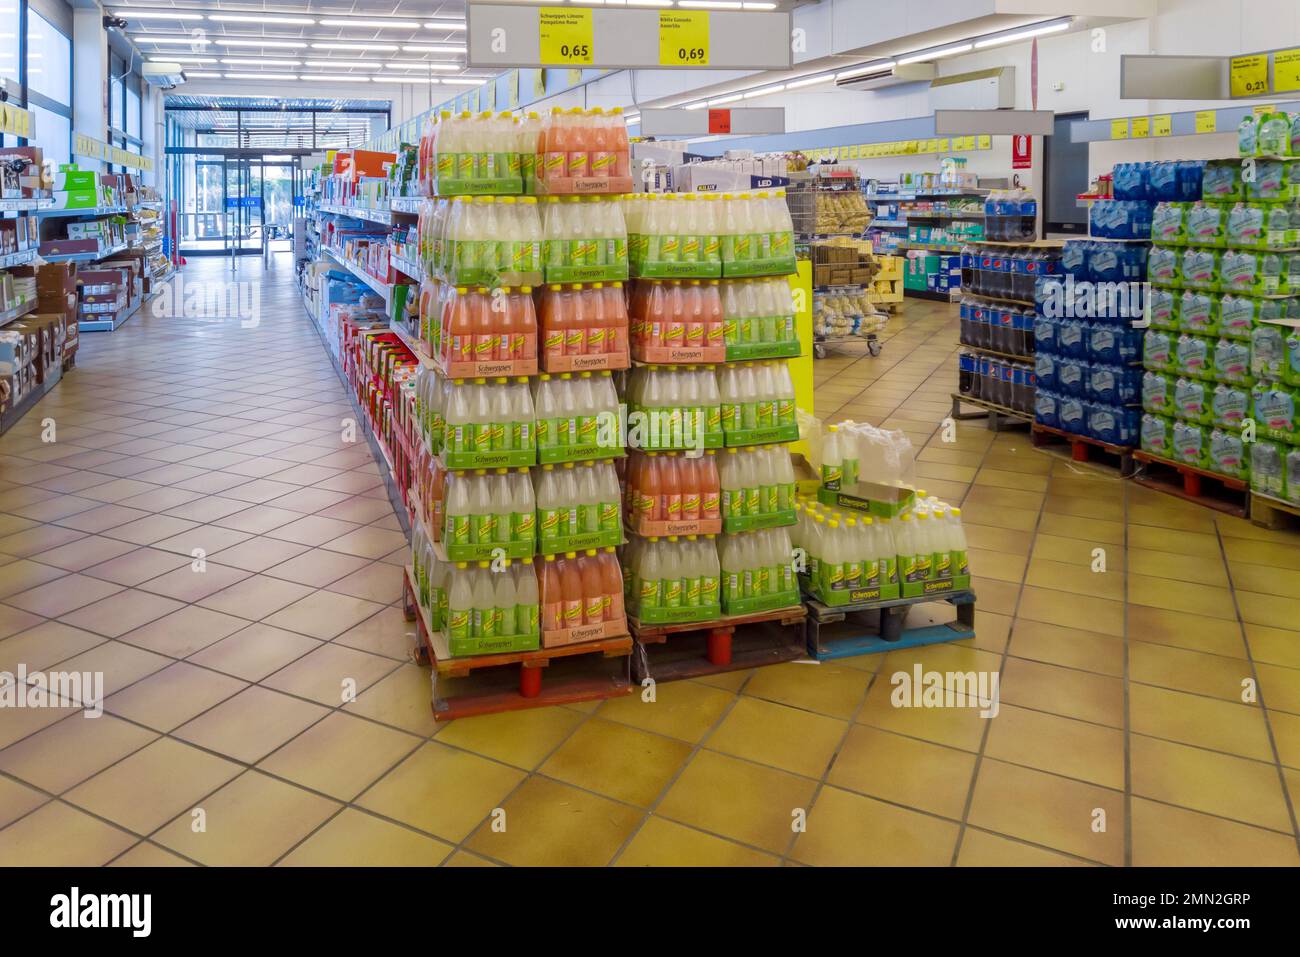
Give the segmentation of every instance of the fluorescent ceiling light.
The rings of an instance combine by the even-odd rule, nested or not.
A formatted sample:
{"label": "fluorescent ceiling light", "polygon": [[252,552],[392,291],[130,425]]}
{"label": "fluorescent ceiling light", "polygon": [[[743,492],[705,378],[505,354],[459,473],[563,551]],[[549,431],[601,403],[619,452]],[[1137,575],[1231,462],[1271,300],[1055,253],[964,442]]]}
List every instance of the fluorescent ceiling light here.
{"label": "fluorescent ceiling light", "polygon": [[197,57],[173,57],[151,56],[148,62],[155,63],[170,63],[195,64],[216,63],[219,61],[215,58]]}
{"label": "fluorescent ceiling light", "polygon": [[294,60],[284,60],[236,58],[224,58],[220,61],[224,64],[236,66],[271,66],[284,67],[291,66],[295,67],[301,65],[300,61]]}
{"label": "fluorescent ceiling light", "polygon": [[627,6],[652,7],[669,7],[673,5],[673,0],[627,0]]}
{"label": "fluorescent ceiling light", "polygon": [[268,40],[264,39],[231,39],[219,38],[213,41],[220,45],[227,46],[278,48],[302,48],[308,46],[305,41]]}
{"label": "fluorescent ceiling light", "polygon": [[308,68],[315,69],[349,68],[372,69],[381,69],[381,64],[377,62],[371,62],[356,60],[308,60],[304,62]]}
{"label": "fluorescent ceiling light", "polygon": [[742,9],[743,3],[738,0],[678,0],[678,6],[686,8],[719,9]]}
{"label": "fluorescent ceiling light", "polygon": [[963,43],[901,58],[896,61],[898,65],[903,65],[935,59],[946,56],[967,52],[974,48],[972,43]]}
{"label": "fluorescent ceiling light", "polygon": [[315,42],[310,45],[316,49],[355,51],[366,51],[389,52],[398,50],[398,46],[393,44],[371,43],[345,43]]}
{"label": "fluorescent ceiling light", "polygon": [[835,77],[830,74],[823,75],[805,78],[789,82],[785,85],[787,90],[799,88],[832,81]]}
{"label": "fluorescent ceiling light", "polygon": [[737,93],[708,100],[707,105],[711,107],[738,101],[742,99],[742,94]]}
{"label": "fluorescent ceiling light", "polygon": [[386,76],[377,76],[373,78],[373,82],[384,83],[428,84],[435,84],[441,81],[436,78],[409,76]]}
{"label": "fluorescent ceiling light", "polygon": [[835,75],[836,81],[840,80],[893,69],[896,64],[894,61],[883,61],[841,72]]}
{"label": "fluorescent ceiling light", "polygon": [[749,10],[771,10],[776,9],[777,5],[776,3],[764,2],[745,2],[743,5],[744,9]]}
{"label": "fluorescent ceiling light", "polygon": [[229,79],[250,79],[273,80],[293,80],[297,79],[296,74],[264,73],[225,73],[224,76]]}
{"label": "fluorescent ceiling light", "polygon": [[419,45],[403,45],[401,48],[403,52],[414,53],[424,52],[425,53],[456,54],[465,53],[467,48],[463,45],[445,45],[441,46]]}
{"label": "fluorescent ceiling light", "polygon": [[423,25],[425,29],[455,31],[464,31],[468,28],[463,21],[452,21],[448,20],[436,21],[426,21]]}
{"label": "fluorescent ceiling light", "polygon": [[370,82],[372,77],[366,76],[354,76],[350,75],[342,76],[303,74],[297,78],[303,81],[328,82]]}
{"label": "fluorescent ceiling light", "polygon": [[206,18],[211,21],[224,22],[268,24],[304,25],[314,25],[316,21],[312,18],[304,17],[258,15],[249,14],[208,14]]}
{"label": "fluorescent ceiling light", "polygon": [[113,10],[113,16],[130,17],[145,20],[188,20],[203,19],[203,14],[197,13],[166,11],[155,11],[141,8],[137,9],[133,8],[128,10]]}
{"label": "fluorescent ceiling light", "polygon": [[389,60],[384,65],[389,69],[427,69],[437,71],[456,71],[460,69],[459,65],[453,62],[414,60]]}
{"label": "fluorescent ceiling light", "polygon": [[324,26],[357,27],[364,27],[381,29],[386,28],[419,29],[421,23],[408,20],[386,19],[333,18],[320,20],[319,23]]}
{"label": "fluorescent ceiling light", "polygon": [[701,101],[689,104],[684,107],[687,110],[694,110],[703,108],[709,105],[706,101]]}
{"label": "fluorescent ceiling light", "polygon": [[188,36],[182,37],[162,37],[140,36],[136,40],[158,44],[206,45],[213,42],[205,38]]}
{"label": "fluorescent ceiling light", "polygon": [[773,86],[752,90],[743,94],[743,98],[753,98],[781,92],[786,88],[784,84],[778,84]]}
{"label": "fluorescent ceiling light", "polygon": [[222,77],[220,73],[210,72],[197,72],[183,71],[186,78],[197,79],[213,79]]}
{"label": "fluorescent ceiling light", "polygon": [[469,78],[442,78],[441,83],[449,85],[472,85],[476,86],[481,85],[483,81],[479,79]]}
{"label": "fluorescent ceiling light", "polygon": [[1011,33],[978,41],[974,44],[975,48],[984,48],[1066,30],[1071,24],[1071,20],[1064,20],[1058,22]]}

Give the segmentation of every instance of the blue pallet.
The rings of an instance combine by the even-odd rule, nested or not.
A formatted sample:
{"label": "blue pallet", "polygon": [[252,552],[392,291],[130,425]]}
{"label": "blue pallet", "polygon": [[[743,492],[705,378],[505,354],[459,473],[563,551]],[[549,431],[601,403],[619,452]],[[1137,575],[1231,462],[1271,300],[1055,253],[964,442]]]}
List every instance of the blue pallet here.
{"label": "blue pallet", "polygon": [[[812,598],[806,600],[809,613],[806,623],[807,652],[810,658],[822,661],[879,653],[945,642],[972,639],[976,634],[974,626],[975,593],[969,590],[944,596],[925,596],[840,606],[828,606]],[[890,640],[877,633],[831,639],[823,648],[820,636],[820,625],[837,623],[854,613],[876,610],[881,612],[881,632],[894,629],[886,621],[904,616],[909,605],[945,600],[958,608],[958,621],[910,628],[898,628],[896,639]]]}

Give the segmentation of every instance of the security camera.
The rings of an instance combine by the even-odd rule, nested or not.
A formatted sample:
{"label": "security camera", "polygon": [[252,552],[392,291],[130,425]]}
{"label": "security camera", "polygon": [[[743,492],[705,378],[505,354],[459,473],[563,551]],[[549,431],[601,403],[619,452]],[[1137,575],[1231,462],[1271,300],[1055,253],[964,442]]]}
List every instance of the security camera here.
{"label": "security camera", "polygon": [[107,29],[116,28],[123,31],[128,25],[128,21],[123,18],[111,15],[104,15],[102,22],[103,26]]}

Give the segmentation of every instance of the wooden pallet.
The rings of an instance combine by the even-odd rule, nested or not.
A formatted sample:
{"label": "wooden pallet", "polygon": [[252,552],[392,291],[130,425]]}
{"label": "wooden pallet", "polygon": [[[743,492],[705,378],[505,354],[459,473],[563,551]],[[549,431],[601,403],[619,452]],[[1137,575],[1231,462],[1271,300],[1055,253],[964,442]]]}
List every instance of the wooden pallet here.
{"label": "wooden pallet", "polygon": [[803,625],[807,612],[802,605],[750,615],[724,617],[715,621],[660,625],[641,624],[634,619],[628,620],[637,645],[632,664],[632,677],[638,685],[648,677],[657,682],[686,679],[790,661],[804,657],[806,648]]}
{"label": "wooden pallet", "polygon": [[[809,612],[806,625],[808,656],[819,661],[877,653],[950,641],[966,640],[975,637],[975,593],[967,590],[940,596],[927,596],[836,606],[827,605],[812,597],[805,597]],[[905,620],[913,606],[943,601],[956,607],[957,619],[950,622],[929,622],[909,628],[905,628]]]}
{"label": "wooden pallet", "polygon": [[1251,521],[1258,525],[1273,530],[1289,528],[1300,529],[1300,504],[1290,502],[1252,490],[1249,499],[1249,513]]}
{"label": "wooden pallet", "polygon": [[1096,455],[1104,456],[1102,463],[1118,468],[1121,477],[1128,477],[1134,473],[1133,448],[1114,445],[1091,437],[1074,434],[1035,422],[1031,428],[1031,441],[1035,448],[1045,448],[1064,444],[1069,446],[1071,460],[1078,462],[1097,462]]}
{"label": "wooden pallet", "polygon": [[1132,457],[1137,464],[1131,477],[1139,484],[1237,517],[1247,517],[1250,512],[1250,491],[1247,482],[1154,455],[1143,450],[1133,450]]}
{"label": "wooden pallet", "polygon": [[403,607],[407,620],[417,623],[416,661],[433,665],[431,703],[435,721],[446,721],[470,716],[608,698],[629,694],[634,689],[628,678],[628,660],[634,646],[630,635],[534,651],[451,657],[441,632],[433,632],[427,611],[418,603],[410,565],[405,568]]}
{"label": "wooden pallet", "polygon": [[[1033,425],[1033,414],[1023,412],[986,400],[954,392],[951,396],[952,402],[951,417],[956,420],[967,420],[986,416],[988,428],[992,431],[1001,431],[1001,426],[1008,422]],[[961,412],[961,405],[971,405],[983,410],[979,412]]]}

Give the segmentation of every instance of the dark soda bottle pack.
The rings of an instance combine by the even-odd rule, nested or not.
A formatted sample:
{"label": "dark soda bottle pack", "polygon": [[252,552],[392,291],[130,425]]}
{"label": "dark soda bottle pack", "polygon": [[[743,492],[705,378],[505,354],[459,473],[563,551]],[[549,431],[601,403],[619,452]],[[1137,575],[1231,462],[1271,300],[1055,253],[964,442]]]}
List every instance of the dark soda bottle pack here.
{"label": "dark soda bottle pack", "polygon": [[962,247],[961,258],[964,288],[974,294],[992,298],[1027,301],[1033,299],[1036,281],[1042,276],[1061,276],[1061,255],[1058,249],[1028,246],[1020,247],[1006,247],[972,244]]}

